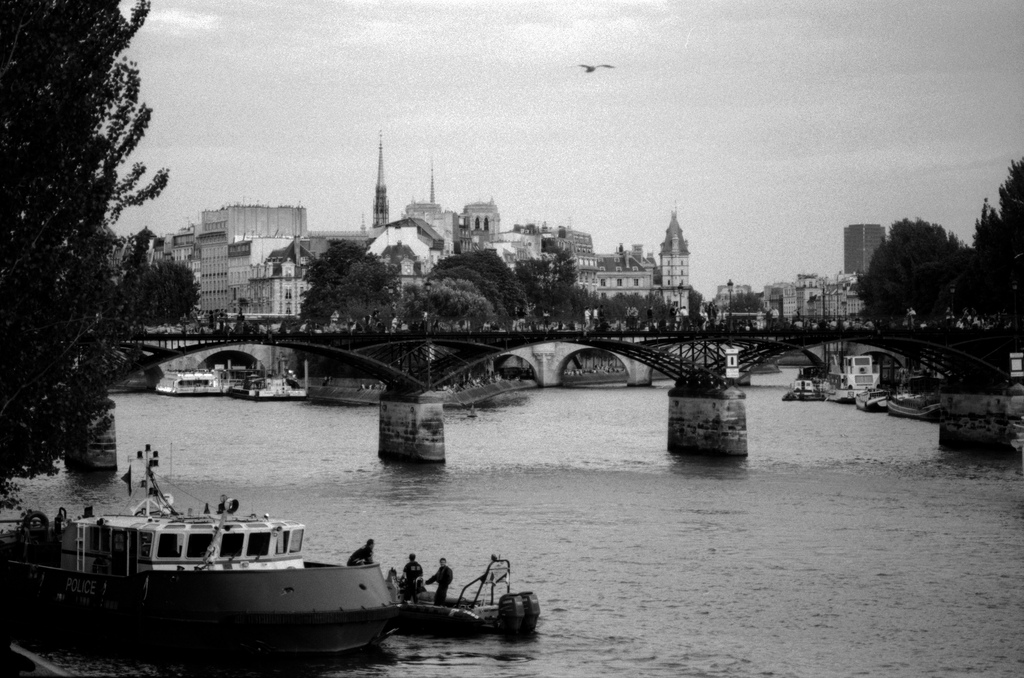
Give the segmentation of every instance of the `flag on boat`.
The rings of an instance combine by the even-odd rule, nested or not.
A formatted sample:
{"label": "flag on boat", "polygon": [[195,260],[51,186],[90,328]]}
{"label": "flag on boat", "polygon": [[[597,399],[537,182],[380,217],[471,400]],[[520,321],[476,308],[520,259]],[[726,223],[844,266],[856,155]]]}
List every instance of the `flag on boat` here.
{"label": "flag on boat", "polygon": [[128,490],[128,495],[131,496],[132,492],[131,465],[127,472],[127,473],[120,478],[127,484]]}

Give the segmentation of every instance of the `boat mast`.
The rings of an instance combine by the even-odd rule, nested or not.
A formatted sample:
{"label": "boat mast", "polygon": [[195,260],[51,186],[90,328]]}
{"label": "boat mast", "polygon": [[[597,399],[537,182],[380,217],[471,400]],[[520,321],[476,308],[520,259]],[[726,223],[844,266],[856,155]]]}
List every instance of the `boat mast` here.
{"label": "boat mast", "polygon": [[144,463],[144,478],[141,485],[147,491],[146,498],[135,507],[134,514],[149,517],[153,511],[160,515],[178,515],[177,511],[172,507],[173,497],[162,492],[152,469],[159,466],[159,452],[151,449],[150,444],[146,444],[145,451],[138,451],[136,460]]}

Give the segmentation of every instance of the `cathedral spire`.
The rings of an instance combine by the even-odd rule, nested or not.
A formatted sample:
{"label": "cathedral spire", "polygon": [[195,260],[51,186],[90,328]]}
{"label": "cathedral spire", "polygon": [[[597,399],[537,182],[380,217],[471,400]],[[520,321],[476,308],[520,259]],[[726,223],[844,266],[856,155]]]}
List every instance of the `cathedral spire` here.
{"label": "cathedral spire", "polygon": [[389,222],[389,212],[386,188],[384,177],[382,133],[381,132],[379,143],[379,156],[378,175],[375,195],[372,228],[382,228]]}

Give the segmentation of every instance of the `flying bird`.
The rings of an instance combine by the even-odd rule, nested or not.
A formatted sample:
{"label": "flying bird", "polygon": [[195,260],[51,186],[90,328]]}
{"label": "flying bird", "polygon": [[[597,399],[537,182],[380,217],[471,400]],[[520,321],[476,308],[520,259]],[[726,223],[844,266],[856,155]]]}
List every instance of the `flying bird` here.
{"label": "flying bird", "polygon": [[590,73],[594,72],[598,68],[614,68],[614,66],[604,64],[595,66],[580,64],[579,66],[585,69],[585,73]]}

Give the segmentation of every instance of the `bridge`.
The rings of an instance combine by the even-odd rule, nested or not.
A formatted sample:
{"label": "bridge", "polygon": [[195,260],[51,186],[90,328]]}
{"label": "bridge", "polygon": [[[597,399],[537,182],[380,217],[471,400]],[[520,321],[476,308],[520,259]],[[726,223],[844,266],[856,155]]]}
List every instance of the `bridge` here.
{"label": "bridge", "polygon": [[139,334],[122,347],[135,369],[146,369],[175,358],[229,346],[264,344],[332,358],[388,385],[381,403],[381,455],[443,462],[443,421],[438,390],[453,383],[482,363],[515,354],[532,366],[541,386],[550,385],[575,353],[587,349],[601,349],[619,357],[627,367],[631,384],[649,383],[653,371],[675,380],[677,388],[670,391],[670,449],[673,445],[673,411],[678,410],[677,423],[690,431],[676,449],[721,447],[723,431],[709,431],[709,427],[736,429],[735,441],[723,445],[737,454],[746,454],[745,411],[742,406],[743,395],[725,379],[726,347],[737,348],[741,373],[776,356],[796,350],[803,352],[814,364],[823,364],[816,347],[856,344],[899,356],[915,365],[942,375],[950,382],[982,387],[1010,381],[1008,355],[1020,345],[1015,331],[950,330],[846,330],[791,329],[772,331],[626,331],[604,332],[564,330],[514,332],[282,333]]}

